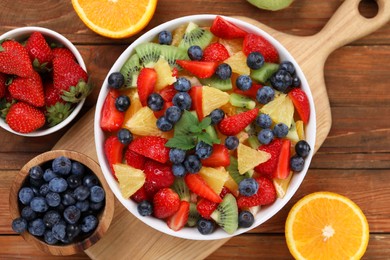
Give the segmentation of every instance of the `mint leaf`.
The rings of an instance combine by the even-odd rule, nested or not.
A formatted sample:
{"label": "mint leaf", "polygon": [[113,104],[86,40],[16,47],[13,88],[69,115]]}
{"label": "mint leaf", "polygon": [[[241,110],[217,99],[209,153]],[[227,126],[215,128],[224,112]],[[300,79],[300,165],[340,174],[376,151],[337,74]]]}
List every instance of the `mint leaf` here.
{"label": "mint leaf", "polygon": [[165,146],[171,148],[178,148],[184,150],[189,150],[194,148],[195,146],[195,140],[190,136],[179,135],[177,136],[172,137],[174,138],[169,139]]}
{"label": "mint leaf", "polygon": [[211,119],[210,117],[206,117],[199,123],[199,127],[202,129],[206,129],[211,123]]}
{"label": "mint leaf", "polygon": [[204,132],[201,132],[201,133],[197,135],[198,139],[198,142],[201,141],[210,145],[213,145],[213,138],[211,138],[211,137],[208,133]]}
{"label": "mint leaf", "polygon": [[197,125],[190,125],[189,128],[190,132],[196,134],[198,134],[202,132],[202,128],[201,128]]}
{"label": "mint leaf", "polygon": [[175,124],[174,131],[174,135],[187,135],[192,133],[192,131],[190,129],[191,126],[198,126],[199,123],[195,115],[194,115],[190,112],[186,110],[185,109],[179,121]]}

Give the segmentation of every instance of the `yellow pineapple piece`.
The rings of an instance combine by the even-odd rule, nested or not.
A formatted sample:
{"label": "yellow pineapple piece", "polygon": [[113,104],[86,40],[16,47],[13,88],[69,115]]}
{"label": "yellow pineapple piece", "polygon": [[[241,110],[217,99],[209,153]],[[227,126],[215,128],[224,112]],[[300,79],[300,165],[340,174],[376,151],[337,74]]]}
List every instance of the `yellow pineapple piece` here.
{"label": "yellow pineapple piece", "polygon": [[260,111],[265,114],[268,114],[272,119],[275,124],[282,123],[286,124],[289,127],[293,119],[294,113],[294,106],[292,100],[285,94],[281,94],[279,95],[275,95],[275,99],[271,101],[262,107]]}
{"label": "yellow pineapple piece", "polygon": [[222,109],[225,113],[226,115],[231,116],[236,114],[236,107],[234,106],[229,102],[228,103],[220,107],[220,109]]}
{"label": "yellow pineapple piece", "polygon": [[142,105],[139,99],[139,95],[138,94],[137,89],[133,88],[132,89],[126,90],[125,94],[130,98],[130,102],[131,104],[127,111],[125,112],[125,116],[124,120],[123,127],[125,127],[125,123],[139,110],[142,108]]}
{"label": "yellow pineapple piece", "polygon": [[239,140],[239,143],[244,143],[249,137],[248,133],[244,131],[239,132],[236,136]]}
{"label": "yellow pineapple piece", "polygon": [[305,139],[305,135],[304,124],[302,120],[298,120],[297,122],[296,120],[296,126],[297,132],[299,139],[299,140],[303,140]]}
{"label": "yellow pineapple piece", "polygon": [[270,154],[266,152],[257,150],[245,145],[241,143],[238,146],[237,150],[237,154],[238,168],[240,174],[243,174],[248,171],[251,170],[259,164],[265,162],[271,158]]}
{"label": "yellow pineapple piece", "polygon": [[285,179],[279,179],[275,178],[273,179],[273,183],[275,187],[278,198],[282,198],[284,197],[286,193],[291,179],[293,175],[293,172],[290,172],[289,176]]}
{"label": "yellow pineapple piece", "polygon": [[124,198],[128,198],[131,196],[139,189],[144,185],[145,181],[145,175],[143,171],[132,167],[128,165],[119,163],[120,164],[115,164],[113,165],[114,171],[119,183],[119,187],[122,195]]}
{"label": "yellow pineapple piece", "polygon": [[225,46],[225,47],[228,51],[230,57],[231,56],[238,52],[242,50],[243,43],[243,39],[242,38],[234,39],[224,39],[220,38],[218,42]]}
{"label": "yellow pineapple piece", "polygon": [[202,107],[203,115],[206,116],[210,114],[213,110],[222,106],[228,103],[231,96],[227,93],[215,88],[207,86],[203,86],[202,93]]}
{"label": "yellow pineapple piece", "polygon": [[172,72],[169,63],[163,58],[161,56],[154,66],[154,68],[157,73],[157,79],[155,87],[155,91],[159,91],[167,86],[172,84],[176,81],[176,77],[172,77]]}
{"label": "yellow pineapple piece", "polygon": [[172,36],[172,43],[170,43],[174,46],[178,46],[181,41],[183,37],[188,24],[182,24],[173,31]]}
{"label": "yellow pineapple piece", "polygon": [[238,187],[239,189],[238,185],[230,175],[229,173],[228,176],[227,180],[224,185],[225,187],[229,189],[229,190],[233,195],[238,196],[239,192]]}
{"label": "yellow pineapple piece", "polygon": [[153,112],[149,107],[145,106],[138,110],[129,120],[125,122],[125,128],[129,129],[133,134],[143,136],[161,136],[162,132],[158,129],[156,124],[157,120]]}
{"label": "yellow pineapple piece", "polygon": [[205,181],[216,193],[216,194],[220,194],[224,185],[227,180],[229,175],[227,171],[223,169],[223,170],[210,167],[202,167],[198,174],[202,177]]}
{"label": "yellow pineapple piece", "polygon": [[229,64],[231,68],[233,73],[236,73],[240,75],[249,75],[250,73],[250,69],[247,65],[246,60],[247,58],[245,54],[241,51],[239,51],[224,61],[224,63],[225,63]]}

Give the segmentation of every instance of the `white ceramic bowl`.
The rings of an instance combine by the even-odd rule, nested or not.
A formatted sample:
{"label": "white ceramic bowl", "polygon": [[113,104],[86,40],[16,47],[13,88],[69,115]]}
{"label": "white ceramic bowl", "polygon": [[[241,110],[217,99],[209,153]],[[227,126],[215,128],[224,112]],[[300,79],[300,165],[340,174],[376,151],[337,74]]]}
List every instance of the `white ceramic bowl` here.
{"label": "white ceramic bowl", "polygon": [[[315,142],[316,130],[316,123],[315,110],[312,95],[306,79],[302,71],[290,53],[277,41],[270,35],[256,27],[248,23],[229,17],[223,17],[227,20],[249,32],[255,33],[263,36],[275,46],[279,52],[280,60],[287,60],[292,62],[296,68],[296,72],[302,82],[302,88],[306,93],[309,99],[311,111],[309,123],[306,127],[306,140],[312,149],[309,155],[306,159],[303,171],[294,175],[291,180],[287,193],[283,199],[278,199],[271,205],[262,207],[258,214],[255,217],[255,223],[249,228],[239,228],[234,234],[230,235],[218,227],[211,235],[201,235],[196,228],[190,228],[186,227],[181,230],[176,232],[170,229],[165,222],[153,217],[143,217],[138,213],[136,203],[129,199],[123,198],[119,189],[118,183],[110,172],[109,165],[105,157],[103,149],[103,145],[105,138],[105,134],[100,127],[101,110],[108,91],[107,77],[104,82],[99,95],[96,108],[94,123],[94,132],[98,159],[108,183],[117,198],[132,214],[145,223],[155,229],[170,235],[186,239],[201,240],[210,240],[227,238],[241,234],[262,224],[273,216],[282,209],[295,193],[304,179],[312,159]],[[119,71],[122,66],[128,58],[134,52],[134,48],[141,43],[151,41],[160,31],[165,30],[171,31],[180,25],[191,21],[201,25],[210,26],[216,15],[194,15],[180,18],[164,23],[145,33],[130,45],[115,62],[108,74]]]}
{"label": "white ceramic bowl", "polygon": [[[86,67],[83,59],[81,55],[75,46],[66,38],[62,35],[52,30],[45,28],[39,27],[30,26],[14,29],[7,32],[0,36],[0,41],[7,38],[14,39],[18,41],[27,39],[30,34],[37,31],[42,33],[44,37],[52,42],[55,42],[61,44],[70,50],[76,58],[80,66],[86,71]],[[12,133],[23,136],[32,137],[44,136],[55,132],[61,129],[71,122],[77,115],[80,111],[86,99],[84,99],[79,102],[70,115],[64,120],[58,124],[52,127],[48,128],[44,127],[33,132],[24,134],[25,133],[20,133],[13,130],[8,126],[3,119],[0,119],[0,126],[6,130]]]}

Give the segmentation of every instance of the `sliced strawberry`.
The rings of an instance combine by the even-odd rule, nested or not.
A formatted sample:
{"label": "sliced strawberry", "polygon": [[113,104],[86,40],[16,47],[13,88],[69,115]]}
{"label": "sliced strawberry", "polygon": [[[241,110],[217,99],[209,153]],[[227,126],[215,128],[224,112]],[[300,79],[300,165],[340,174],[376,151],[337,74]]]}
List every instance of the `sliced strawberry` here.
{"label": "sliced strawberry", "polygon": [[147,194],[152,197],[157,191],[163,188],[169,187],[174,183],[175,178],[171,169],[171,166],[167,165],[151,160],[147,160],[144,167],[144,171],[146,178],[144,186]]}
{"label": "sliced strawberry", "polygon": [[145,189],[145,186],[142,186],[141,188],[134,193],[131,197],[131,199],[138,203],[139,203],[145,200],[150,200],[150,198],[147,193]]}
{"label": "sliced strawberry", "polygon": [[180,205],[180,199],[178,194],[171,189],[169,188],[163,188],[156,193],[153,198],[153,213],[156,218],[164,219],[171,216],[176,213],[179,209]]}
{"label": "sliced strawberry", "polygon": [[218,66],[218,62],[195,61],[187,60],[177,60],[176,62],[182,67],[194,75],[200,78],[208,78],[212,76],[216,70]]}
{"label": "sliced strawberry", "polygon": [[294,106],[298,113],[302,121],[306,124],[308,123],[310,116],[310,106],[308,98],[306,94],[302,89],[298,88],[293,88],[288,94],[288,95],[293,102]]}
{"label": "sliced strawberry", "polygon": [[125,156],[124,156],[126,163],[127,164],[137,169],[143,170],[144,168],[145,163],[146,159],[144,156],[137,153],[129,149],[126,149]]}
{"label": "sliced strawberry", "polygon": [[260,205],[267,205],[273,203],[276,199],[276,191],[272,181],[269,178],[262,176],[259,177],[255,179],[258,182],[259,186],[258,192],[254,195],[250,196],[247,196],[239,195],[237,199],[237,204],[240,209],[245,208],[247,208]]}
{"label": "sliced strawberry", "polygon": [[279,61],[279,55],[277,49],[267,40],[263,37],[259,35],[248,33],[245,37],[243,43],[243,53],[244,51],[245,55],[249,55],[252,52],[259,52],[264,56],[265,62],[276,63],[280,62]]}
{"label": "sliced strawberry", "polygon": [[212,43],[205,48],[203,52],[203,56],[202,60],[205,61],[209,61],[218,62],[226,60],[228,57],[229,59],[229,53],[225,46],[220,43],[216,42],[214,43]]}
{"label": "sliced strawberry", "polygon": [[33,106],[37,107],[41,107],[45,105],[45,98],[43,86],[41,78],[39,74],[34,71],[30,77],[23,77],[25,78],[19,77],[15,78],[9,86],[8,89],[9,92],[14,99],[25,102]]}
{"label": "sliced strawberry", "polygon": [[6,40],[0,43],[0,72],[5,74],[9,74],[16,75],[20,77],[30,77],[34,71],[27,51],[22,44],[14,40]]}
{"label": "sliced strawberry", "polygon": [[31,34],[26,43],[25,47],[33,64],[34,67],[40,69],[48,68],[48,65],[51,66],[51,62],[54,56],[50,47],[43,35],[40,32],[36,31]]}
{"label": "sliced strawberry", "polygon": [[162,89],[159,93],[165,102],[171,102],[174,96],[177,92],[172,84]]}
{"label": "sliced strawberry", "polygon": [[221,133],[228,136],[235,135],[242,131],[243,130],[257,117],[259,110],[258,108],[254,108],[254,109],[243,112],[229,117],[225,117],[218,125],[218,127]]}
{"label": "sliced strawberry", "polygon": [[151,68],[142,68],[140,72],[137,79],[137,88],[140,101],[143,106],[147,106],[147,99],[148,97],[154,90],[157,79],[157,74],[155,70]]}
{"label": "sliced strawberry", "polygon": [[212,26],[210,27],[210,31],[216,36],[225,39],[243,38],[243,37],[248,33],[234,24],[226,20],[220,16],[217,16],[214,20]]}
{"label": "sliced strawberry", "polygon": [[222,166],[225,167],[230,165],[230,163],[229,150],[222,144],[214,144],[213,147],[213,151],[210,157],[201,160],[203,166],[214,167],[218,167]]}
{"label": "sliced strawberry", "polygon": [[163,108],[159,111],[153,111],[154,114],[156,118],[159,118],[165,114],[166,109],[172,106],[173,106],[173,102],[169,101],[170,102],[164,102]]}
{"label": "sliced strawberry", "polygon": [[290,161],[291,141],[288,139],[283,139],[283,141],[280,154],[278,160],[278,162],[276,170],[274,174],[275,178],[281,179],[285,179],[289,176],[290,172]]}
{"label": "sliced strawberry", "polygon": [[275,177],[274,174],[276,171],[278,164],[279,157],[282,149],[283,141],[280,139],[274,139],[270,144],[266,145],[261,145],[258,150],[260,150],[269,153],[271,156],[271,158],[265,162],[260,164],[259,165],[255,167],[255,171],[261,174],[263,174],[267,176],[271,179]]}
{"label": "sliced strawberry", "polygon": [[167,224],[169,228],[175,231],[178,231],[184,227],[188,220],[190,208],[190,203],[186,201],[181,201],[180,204],[178,211],[171,216],[167,218]]}
{"label": "sliced strawberry", "polygon": [[165,146],[165,144],[168,140],[164,138],[155,136],[143,136],[145,137],[140,137],[134,140],[130,143],[129,148],[130,149],[135,152],[149,158],[161,163],[166,163],[169,159],[169,153],[170,149],[169,148]]}
{"label": "sliced strawberry", "polygon": [[120,163],[122,162],[122,159],[124,146],[119,140],[116,136],[110,136],[105,140],[104,145],[104,152],[112,172],[115,177],[115,172],[113,168],[113,164]]}
{"label": "sliced strawberry", "polygon": [[203,198],[205,198],[213,202],[220,203],[222,200],[219,195],[214,192],[214,190],[209,187],[199,174],[187,174],[185,177],[185,181],[189,189],[194,193]]}
{"label": "sliced strawberry", "polygon": [[190,97],[191,95],[192,103],[192,107],[191,109],[196,111],[199,120],[201,120],[204,118],[202,104],[203,99],[202,98],[202,91],[203,87],[201,86],[192,86],[189,92]]}
{"label": "sliced strawberry", "polygon": [[235,87],[233,91],[238,94],[244,95],[251,98],[256,99],[257,92],[260,88],[264,87],[262,85],[257,83],[253,83],[250,89],[245,91],[241,90],[240,89]]}
{"label": "sliced strawberry", "polygon": [[218,203],[210,201],[210,200],[203,198],[201,198],[198,202],[196,206],[198,212],[203,218],[207,219],[211,219],[211,215],[216,208],[218,207]]}
{"label": "sliced strawberry", "polygon": [[112,89],[111,89],[107,95],[102,108],[101,115],[100,127],[105,131],[110,132],[116,131],[120,129],[124,121],[124,112],[121,112],[116,109],[115,102],[116,98],[120,96],[120,95],[119,91]]}

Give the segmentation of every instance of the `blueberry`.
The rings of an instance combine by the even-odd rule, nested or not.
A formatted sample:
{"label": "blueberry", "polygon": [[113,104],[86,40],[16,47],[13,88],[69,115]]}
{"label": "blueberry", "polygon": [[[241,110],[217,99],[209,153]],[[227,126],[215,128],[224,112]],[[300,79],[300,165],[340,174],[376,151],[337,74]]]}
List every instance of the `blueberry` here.
{"label": "blueberry", "polygon": [[293,64],[291,63],[293,62],[288,61],[284,61],[282,62],[281,62],[279,66],[279,70],[283,70],[287,71],[290,75],[295,75],[295,68]]}
{"label": "blueberry", "polygon": [[153,211],[153,207],[152,207],[151,203],[145,200],[141,202],[137,205],[137,207],[138,213],[142,216],[149,216],[151,215]]}
{"label": "blueberry", "polygon": [[154,111],[158,111],[162,110],[162,109],[164,105],[164,101],[161,95],[157,93],[153,93],[149,95],[147,99],[147,104],[150,109]]}
{"label": "blueberry", "polygon": [[59,193],[54,192],[50,192],[46,195],[45,199],[47,204],[51,207],[56,207],[60,205],[61,201],[61,195],[60,197]]}
{"label": "blueberry", "polygon": [[187,92],[180,92],[175,94],[172,100],[173,104],[178,107],[182,110],[188,110],[191,108],[192,100],[190,96]]}
{"label": "blueberry", "polygon": [[119,130],[117,134],[118,139],[122,144],[127,145],[132,142],[133,138],[133,136],[131,132],[127,129],[125,128],[123,128]]}
{"label": "blueberry", "polygon": [[247,57],[246,63],[250,69],[256,70],[261,68],[264,64],[265,61],[263,56],[261,53],[257,52],[251,52]]}
{"label": "blueberry", "polygon": [[76,203],[76,200],[74,195],[72,191],[69,190],[62,194],[62,196],[61,201],[64,206],[68,206],[73,205]]}
{"label": "blueberry", "polygon": [[304,158],[298,155],[295,155],[291,157],[290,162],[290,166],[291,170],[295,172],[299,172],[303,170],[304,166],[304,162],[305,162]]}
{"label": "blueberry", "polygon": [[17,218],[12,221],[12,227],[13,231],[20,234],[27,230],[27,226],[28,226],[27,220],[21,217]]}
{"label": "blueberry", "polygon": [[189,91],[191,87],[191,83],[187,78],[183,77],[179,77],[175,83],[173,85],[175,90],[179,91],[180,92],[185,92]]}
{"label": "blueberry", "polygon": [[89,208],[94,211],[97,211],[101,209],[102,207],[103,209],[104,204],[103,202],[93,203],[95,202],[90,202],[89,204]]}
{"label": "blueberry", "polygon": [[76,225],[69,224],[66,226],[66,230],[67,238],[71,241],[80,234],[81,230],[79,225],[75,224]]}
{"label": "blueberry", "polygon": [[58,244],[58,241],[54,236],[52,231],[50,230],[46,230],[44,233],[44,240],[47,244],[52,245],[56,244],[57,242]]}
{"label": "blueberry", "polygon": [[289,129],[287,125],[283,123],[279,123],[275,125],[273,129],[274,136],[279,137],[277,138],[282,138],[286,136],[287,136]]}
{"label": "blueberry", "polygon": [[34,197],[34,191],[29,187],[24,187],[22,188],[21,188],[18,194],[19,201],[23,204],[25,205],[29,205],[31,201]]}
{"label": "blueberry", "polygon": [[182,164],[173,164],[172,167],[172,171],[174,176],[177,177],[184,177],[186,173],[186,169],[184,165]]}
{"label": "blueberry", "polygon": [[275,74],[271,76],[270,81],[273,87],[277,90],[285,93],[288,89],[289,86],[292,85],[292,76],[285,70],[278,70]]}
{"label": "blueberry", "polygon": [[34,191],[35,196],[36,195],[39,195],[39,189],[41,185],[45,183],[44,179],[43,178],[39,179],[35,179],[30,176],[29,177],[30,186],[32,189],[35,188],[37,189],[32,191]]}
{"label": "blueberry", "polygon": [[265,86],[259,89],[258,90],[256,94],[256,100],[261,104],[266,104],[273,100],[275,96],[275,92],[273,88],[269,86]]}
{"label": "blueberry", "polygon": [[68,175],[71,171],[71,166],[72,164],[69,158],[62,156],[55,158],[52,162],[52,169],[54,173],[61,175]]}
{"label": "blueberry", "polygon": [[252,79],[247,75],[241,75],[237,77],[236,82],[236,86],[241,90],[245,91],[250,89],[252,85]]}
{"label": "blueberry", "polygon": [[71,205],[64,209],[63,216],[66,222],[70,224],[75,224],[80,219],[81,213],[80,209],[75,206],[76,205]]}
{"label": "blueberry", "polygon": [[172,36],[171,32],[164,30],[165,31],[161,31],[158,35],[158,40],[159,44],[166,45],[170,45],[172,42]]}
{"label": "blueberry", "polygon": [[232,74],[232,70],[230,66],[231,65],[229,65],[225,63],[221,63],[216,69],[215,73],[219,79],[226,80],[230,78]]}
{"label": "blueberry", "polygon": [[272,126],[272,121],[271,117],[267,114],[260,114],[260,115],[256,117],[256,123],[259,127],[264,129],[269,128]]}
{"label": "blueberry", "polygon": [[267,128],[265,129],[263,129],[259,132],[257,137],[259,142],[266,145],[270,143],[274,138],[274,135],[272,130]]}
{"label": "blueberry", "polygon": [[45,225],[42,219],[40,218],[38,218],[32,221],[28,224],[28,229],[29,233],[35,236],[43,236],[43,235],[45,231]]}
{"label": "blueberry", "polygon": [[98,179],[95,175],[91,174],[90,175],[86,175],[83,179],[83,185],[89,188],[91,187],[99,184],[99,180]]}
{"label": "blueberry", "polygon": [[89,210],[89,201],[87,200],[83,200],[85,201],[77,201],[75,205],[81,212],[85,212]]}
{"label": "blueberry", "polygon": [[82,184],[82,177],[79,175],[75,175],[73,174],[69,176],[66,180],[69,188],[74,189]]}
{"label": "blueberry", "polygon": [[171,148],[169,152],[169,157],[170,161],[174,164],[179,164],[183,162],[184,162],[186,155],[186,151],[181,149],[175,148]]}
{"label": "blueberry", "polygon": [[173,129],[173,124],[166,119],[165,116],[160,116],[162,117],[158,118],[156,122],[157,128],[164,132],[167,132]]}
{"label": "blueberry", "polygon": [[59,223],[61,219],[61,215],[56,211],[55,210],[51,210],[47,212],[46,212],[44,216],[43,217],[43,221],[46,227],[51,229],[55,224]]}
{"label": "blueberry", "polygon": [[216,125],[217,124],[224,118],[225,114],[223,110],[221,109],[217,109],[213,110],[210,114],[211,122],[212,125]]}
{"label": "blueberry", "polygon": [[85,167],[82,163],[75,161],[73,161],[71,167],[71,174],[76,175],[82,176],[83,175],[85,171]]}
{"label": "blueberry", "polygon": [[202,141],[201,141],[199,142],[198,142],[195,148],[195,153],[200,159],[204,159],[209,158],[213,151],[213,149],[212,145],[210,145]]}
{"label": "blueberry", "polygon": [[210,234],[214,231],[215,225],[214,227],[214,222],[210,220],[202,218],[200,218],[197,222],[197,228],[199,232],[203,235],[207,235]]}
{"label": "blueberry", "polygon": [[74,197],[79,201],[81,201],[87,199],[90,195],[90,189],[88,187],[84,186],[80,186],[76,188],[73,193]]}
{"label": "blueberry", "polygon": [[95,203],[103,201],[105,197],[105,192],[103,188],[99,186],[94,186],[90,188],[90,200]]}
{"label": "blueberry", "polygon": [[227,149],[232,150],[236,149],[237,148],[239,143],[239,139],[235,136],[228,136],[225,140],[225,145]]}
{"label": "blueberry", "polygon": [[257,193],[259,186],[258,182],[255,179],[251,178],[244,178],[239,184],[239,191],[241,195],[246,196],[251,196]]}
{"label": "blueberry", "polygon": [[129,107],[131,103],[130,98],[126,95],[121,95],[117,97],[115,101],[115,106],[117,110],[121,112],[125,112]]}
{"label": "blueberry", "polygon": [[253,225],[254,221],[254,217],[252,213],[248,211],[241,211],[239,214],[238,222],[239,222],[238,224],[240,227],[247,228]]}
{"label": "blueberry", "polygon": [[166,109],[164,116],[170,123],[174,124],[180,120],[182,113],[181,109],[179,107],[175,106],[171,106]]}
{"label": "blueberry", "polygon": [[294,76],[293,78],[292,85],[294,87],[300,87],[301,83],[301,81],[299,77],[298,76]]}
{"label": "blueberry", "polygon": [[95,229],[98,224],[98,220],[95,216],[91,215],[88,215],[82,219],[81,226],[81,230],[85,233],[87,233]]}
{"label": "blueberry", "polygon": [[124,76],[119,72],[114,72],[110,74],[108,78],[108,87],[115,89],[119,89],[124,83]]}
{"label": "blueberry", "polygon": [[43,175],[43,171],[41,167],[39,166],[34,166],[29,169],[29,176],[33,179],[37,179],[35,180],[42,179]]}
{"label": "blueberry", "polygon": [[50,191],[48,183],[46,183],[42,185],[41,186],[39,190],[39,194],[42,196],[46,196],[49,191]]}
{"label": "blueberry", "polygon": [[185,169],[186,167],[187,172],[192,173],[197,173],[201,169],[202,165],[199,159],[196,155],[188,155],[184,162]]}
{"label": "blueberry", "polygon": [[62,222],[61,222],[54,225],[51,230],[52,232],[53,237],[58,240],[61,240],[65,238],[66,234],[66,224]]}
{"label": "blueberry", "polygon": [[54,192],[61,193],[59,192],[64,192],[68,187],[67,181],[63,178],[56,178],[58,177],[54,178],[49,182],[49,189]]}
{"label": "blueberry", "polygon": [[297,142],[295,146],[295,150],[298,155],[304,158],[306,158],[309,154],[311,150],[310,146],[305,140],[301,140]]}
{"label": "blueberry", "polygon": [[43,175],[43,179],[47,182],[48,182],[52,179],[56,177],[58,177],[58,175],[54,173],[52,169],[48,168],[49,169],[46,169]]}
{"label": "blueberry", "polygon": [[30,221],[36,218],[37,214],[32,210],[30,206],[27,206],[23,208],[21,212],[21,217],[27,220],[28,221]]}
{"label": "blueberry", "polygon": [[195,45],[188,47],[187,53],[190,59],[192,60],[196,60],[198,61],[202,59],[203,55],[203,51],[201,47],[196,45]]}
{"label": "blueberry", "polygon": [[41,197],[35,197],[31,200],[30,205],[31,209],[36,212],[41,213],[46,212],[48,210],[48,206],[46,202],[45,198]]}

